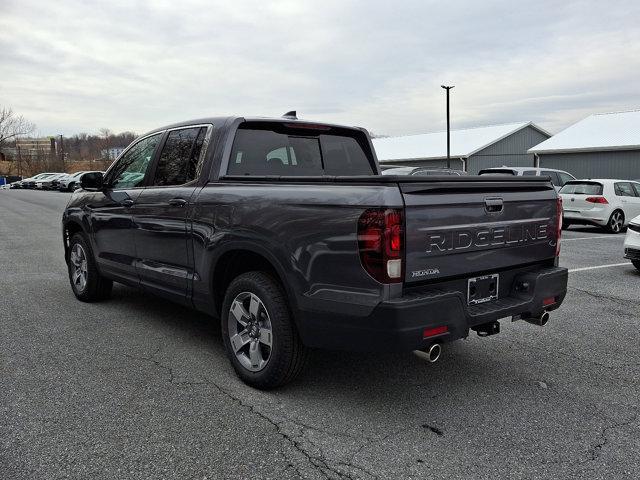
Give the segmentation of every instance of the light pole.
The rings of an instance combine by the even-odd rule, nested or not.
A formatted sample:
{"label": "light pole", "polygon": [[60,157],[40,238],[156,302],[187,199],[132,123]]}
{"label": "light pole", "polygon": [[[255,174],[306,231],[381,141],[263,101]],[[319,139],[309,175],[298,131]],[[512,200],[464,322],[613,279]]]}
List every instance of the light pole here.
{"label": "light pole", "polygon": [[441,85],[441,89],[442,88],[446,90],[446,107],[447,129],[447,168],[449,169],[451,168],[450,161],[450,109],[449,105],[450,91],[455,86],[449,86]]}

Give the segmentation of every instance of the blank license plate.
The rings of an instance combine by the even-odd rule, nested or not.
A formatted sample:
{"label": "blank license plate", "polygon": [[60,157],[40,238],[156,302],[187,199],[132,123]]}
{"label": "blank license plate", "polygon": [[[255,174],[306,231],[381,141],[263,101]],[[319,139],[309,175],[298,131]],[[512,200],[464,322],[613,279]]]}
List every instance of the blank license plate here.
{"label": "blank license plate", "polygon": [[468,279],[468,304],[473,305],[487,302],[498,298],[499,274],[492,274]]}

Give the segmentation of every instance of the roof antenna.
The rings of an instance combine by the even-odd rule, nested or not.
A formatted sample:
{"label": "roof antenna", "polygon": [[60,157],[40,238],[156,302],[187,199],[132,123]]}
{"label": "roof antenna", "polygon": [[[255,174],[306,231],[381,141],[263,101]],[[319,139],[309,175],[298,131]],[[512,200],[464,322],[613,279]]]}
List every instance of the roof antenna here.
{"label": "roof antenna", "polygon": [[294,111],[289,111],[283,115],[283,118],[289,118],[287,119],[297,120],[297,113],[294,109]]}

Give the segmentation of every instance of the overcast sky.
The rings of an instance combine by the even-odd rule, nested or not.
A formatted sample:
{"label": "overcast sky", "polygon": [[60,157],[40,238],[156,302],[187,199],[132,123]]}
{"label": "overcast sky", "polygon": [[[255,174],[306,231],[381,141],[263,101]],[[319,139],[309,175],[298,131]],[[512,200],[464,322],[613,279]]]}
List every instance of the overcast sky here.
{"label": "overcast sky", "polygon": [[304,118],[363,126],[378,134],[396,135],[440,130],[445,127],[444,83],[452,84],[452,128],[531,120],[554,133],[590,113],[640,108],[640,1],[362,1],[213,1],[193,2],[189,0],[145,2],[128,1],[0,0],[0,105],[9,106],[37,124],[40,135],[97,132],[101,127],[139,132],[184,119],[227,114],[279,116],[293,108]]}

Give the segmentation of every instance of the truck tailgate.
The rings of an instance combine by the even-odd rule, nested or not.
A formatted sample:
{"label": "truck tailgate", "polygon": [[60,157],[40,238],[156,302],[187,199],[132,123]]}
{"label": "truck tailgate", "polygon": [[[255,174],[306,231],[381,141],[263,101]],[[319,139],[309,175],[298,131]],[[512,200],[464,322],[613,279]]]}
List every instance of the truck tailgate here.
{"label": "truck tailgate", "polygon": [[405,204],[405,225],[406,253],[405,284],[465,275],[470,276],[480,272],[487,273],[498,270],[533,263],[554,257],[556,252],[558,216],[557,211],[557,194],[549,182],[535,178],[518,181],[503,181],[478,177],[479,181],[472,181],[467,177],[464,182],[450,181],[416,183],[412,182],[398,182]]}

